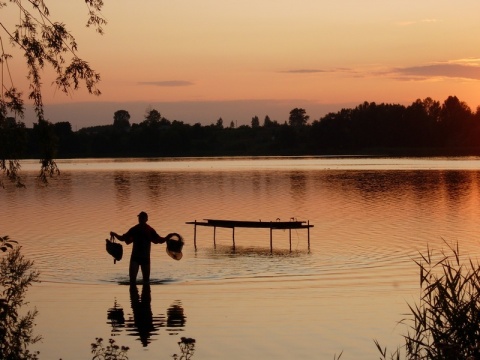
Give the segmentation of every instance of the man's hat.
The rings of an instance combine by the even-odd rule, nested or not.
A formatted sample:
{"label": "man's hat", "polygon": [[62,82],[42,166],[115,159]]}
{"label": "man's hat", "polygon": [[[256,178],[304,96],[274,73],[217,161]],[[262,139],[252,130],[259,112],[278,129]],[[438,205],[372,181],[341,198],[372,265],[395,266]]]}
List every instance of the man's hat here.
{"label": "man's hat", "polygon": [[167,242],[166,250],[167,254],[171,257],[176,260],[180,260],[183,256],[182,251],[184,243],[183,237],[180,235],[176,233],[171,233],[166,236],[166,244]]}

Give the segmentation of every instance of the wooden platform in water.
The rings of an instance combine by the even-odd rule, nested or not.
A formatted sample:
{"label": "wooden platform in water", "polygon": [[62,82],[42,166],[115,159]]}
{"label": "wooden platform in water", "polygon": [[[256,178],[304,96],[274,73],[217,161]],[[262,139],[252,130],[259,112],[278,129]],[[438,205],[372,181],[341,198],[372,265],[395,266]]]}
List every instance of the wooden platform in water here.
{"label": "wooden platform in water", "polygon": [[199,226],[214,227],[214,246],[216,246],[216,228],[232,228],[232,233],[233,247],[235,250],[235,228],[257,228],[270,229],[270,251],[273,252],[273,230],[289,230],[290,252],[291,250],[291,229],[306,229],[308,233],[308,250],[310,250],[310,228],[314,226],[307,221],[271,221],[267,222],[261,221],[252,221],[230,220],[204,219],[204,221],[200,221],[186,222],[186,224],[194,225],[194,242],[195,250],[197,249],[196,242],[196,227]]}

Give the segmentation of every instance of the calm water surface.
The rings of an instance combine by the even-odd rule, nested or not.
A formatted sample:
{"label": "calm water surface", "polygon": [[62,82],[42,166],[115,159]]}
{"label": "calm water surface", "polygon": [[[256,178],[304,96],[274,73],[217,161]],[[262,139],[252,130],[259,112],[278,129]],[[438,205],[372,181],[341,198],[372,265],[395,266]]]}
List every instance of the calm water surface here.
{"label": "calm water surface", "polygon": [[[220,159],[137,159],[63,160],[58,162],[62,174],[46,187],[35,183],[37,162],[24,162],[22,171],[27,189],[7,188],[0,193],[2,232],[20,242],[26,255],[33,260],[41,272],[43,283],[34,298],[40,305],[39,332],[48,336],[39,350],[48,358],[88,358],[88,345],[97,335],[107,338],[112,330],[119,342],[130,346],[132,359],[170,358],[179,334],[197,339],[197,350],[193,359],[236,358],[288,359],[293,357],[331,359],[343,350],[342,359],[378,358],[372,338],[391,346],[401,345],[401,329],[396,324],[418,296],[418,272],[413,260],[428,247],[438,250],[445,248],[444,242],[458,242],[462,253],[475,259],[479,257],[480,179],[480,158],[430,159],[347,158],[300,158]],[[127,281],[129,247],[125,247],[125,258],[115,264],[103,247],[111,229],[121,234],[136,223],[136,214],[143,210],[149,213],[149,222],[162,236],[172,231],[182,234],[186,241],[183,260],[176,262],[168,258],[163,245],[152,247],[152,306],[154,327],[145,348],[138,339],[133,320],[116,329],[107,318],[108,309],[87,299],[83,301],[71,293],[57,295],[66,289],[76,289],[77,294],[107,291],[106,301],[114,308],[117,300],[122,302],[126,317],[135,315],[127,287],[116,285]],[[292,249],[290,253],[288,231],[273,231],[274,252],[269,252],[269,230],[235,229],[236,250],[232,249],[232,230],[217,229],[214,249],[212,228],[197,227],[197,252],[193,246],[194,227],[184,223],[205,218],[272,221],[305,220],[314,225],[310,232],[311,248],[307,247],[307,231],[292,231]],[[62,327],[86,337],[86,357],[58,354],[65,350],[53,337],[69,339]],[[66,298],[72,304],[89,308],[88,315],[75,312],[73,324],[67,326],[48,310],[52,304]],[[154,309],[160,302],[163,310]]]}

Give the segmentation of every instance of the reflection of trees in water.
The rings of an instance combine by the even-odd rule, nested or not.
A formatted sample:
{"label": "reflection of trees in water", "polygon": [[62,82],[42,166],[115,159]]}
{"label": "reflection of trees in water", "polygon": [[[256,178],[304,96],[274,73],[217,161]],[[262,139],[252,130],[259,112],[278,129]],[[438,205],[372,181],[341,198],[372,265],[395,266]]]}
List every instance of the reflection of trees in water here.
{"label": "reflection of trees in water", "polygon": [[296,171],[292,171],[289,175],[290,181],[290,190],[292,197],[294,201],[303,203],[306,199],[307,187],[307,177],[305,172]]}
{"label": "reflection of trees in water", "polygon": [[115,171],[114,174],[114,183],[116,192],[116,197],[120,205],[125,204],[129,200],[131,192],[130,172]]}
{"label": "reflection of trees in water", "polygon": [[[53,201],[58,201],[59,204],[64,203],[70,203],[73,199],[74,186],[73,181],[73,176],[70,172],[66,172],[59,176],[54,177],[48,179],[48,185],[44,182],[38,180],[33,183],[35,191],[34,194],[36,198],[37,196],[39,201],[46,205],[53,203]],[[51,196],[53,195],[50,189],[55,189],[54,192],[62,195],[59,198]],[[27,184],[27,187],[31,186]]]}
{"label": "reflection of trees in water", "polygon": [[255,195],[258,199],[262,194],[261,189],[261,180],[262,180],[260,175],[258,172],[254,172],[251,178],[252,184],[252,188]]}
{"label": "reflection of trees in water", "polygon": [[392,197],[399,198],[404,197],[410,194],[423,201],[435,201],[445,193],[449,200],[453,202],[457,202],[472,193],[474,187],[479,187],[480,182],[480,178],[476,177],[473,172],[468,171],[450,170],[439,171],[437,170],[408,170],[404,171],[398,170],[394,170],[380,171],[376,170],[366,171],[346,171],[332,172],[325,176],[321,176],[314,181],[324,183],[327,187],[339,188],[352,194],[356,193],[363,197],[380,197],[385,198]]}
{"label": "reflection of trees in water", "polygon": [[132,313],[129,317],[125,318],[124,311],[115,299],[113,307],[107,310],[107,322],[112,328],[111,336],[117,336],[124,330],[131,336],[137,336],[145,348],[152,340],[152,336],[157,335],[160,328],[165,328],[169,335],[177,335],[186,324],[186,317],[180,300],[175,300],[167,310],[165,314],[159,314],[154,316],[151,307],[151,287],[148,285],[143,285],[141,295],[136,286],[130,287],[130,298]]}
{"label": "reflection of trees in water", "polygon": [[471,172],[463,171],[445,171],[443,175],[444,182],[448,197],[450,198],[450,200],[455,202],[459,201],[463,198],[468,196],[471,192],[474,180],[478,180],[473,177]]}
{"label": "reflection of trees in water", "polygon": [[163,181],[163,178],[159,173],[151,172],[146,175],[146,180],[147,188],[149,192],[148,196],[150,200],[152,200],[156,204],[159,199],[159,198],[164,191],[165,189],[165,181]]}

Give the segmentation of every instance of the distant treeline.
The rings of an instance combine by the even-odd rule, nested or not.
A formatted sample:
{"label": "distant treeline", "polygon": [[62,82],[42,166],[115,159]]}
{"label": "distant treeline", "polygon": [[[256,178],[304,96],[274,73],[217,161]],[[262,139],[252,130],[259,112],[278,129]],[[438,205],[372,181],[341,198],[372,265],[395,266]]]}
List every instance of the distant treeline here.
{"label": "distant treeline", "polygon": [[[180,121],[166,119],[155,109],[147,110],[144,120],[138,124],[130,124],[130,115],[125,109],[114,112],[112,125],[88,127],[73,132],[70,122],[61,122],[50,125],[51,137],[57,142],[57,158],[120,157],[227,156],[312,155],[343,155],[352,154],[401,156],[446,155],[480,155],[480,107],[474,113],[468,105],[451,95],[442,103],[431,99],[417,100],[408,106],[393,104],[365,102],[355,107],[328,114],[310,123],[305,109],[295,108],[290,112],[289,121],[281,124],[267,116],[262,121],[256,116],[252,117],[251,124],[236,127],[234,123],[224,124],[220,117],[216,123],[207,126],[186,124]],[[24,157],[39,158],[42,139],[46,138],[35,125],[32,129],[26,129]]]}

